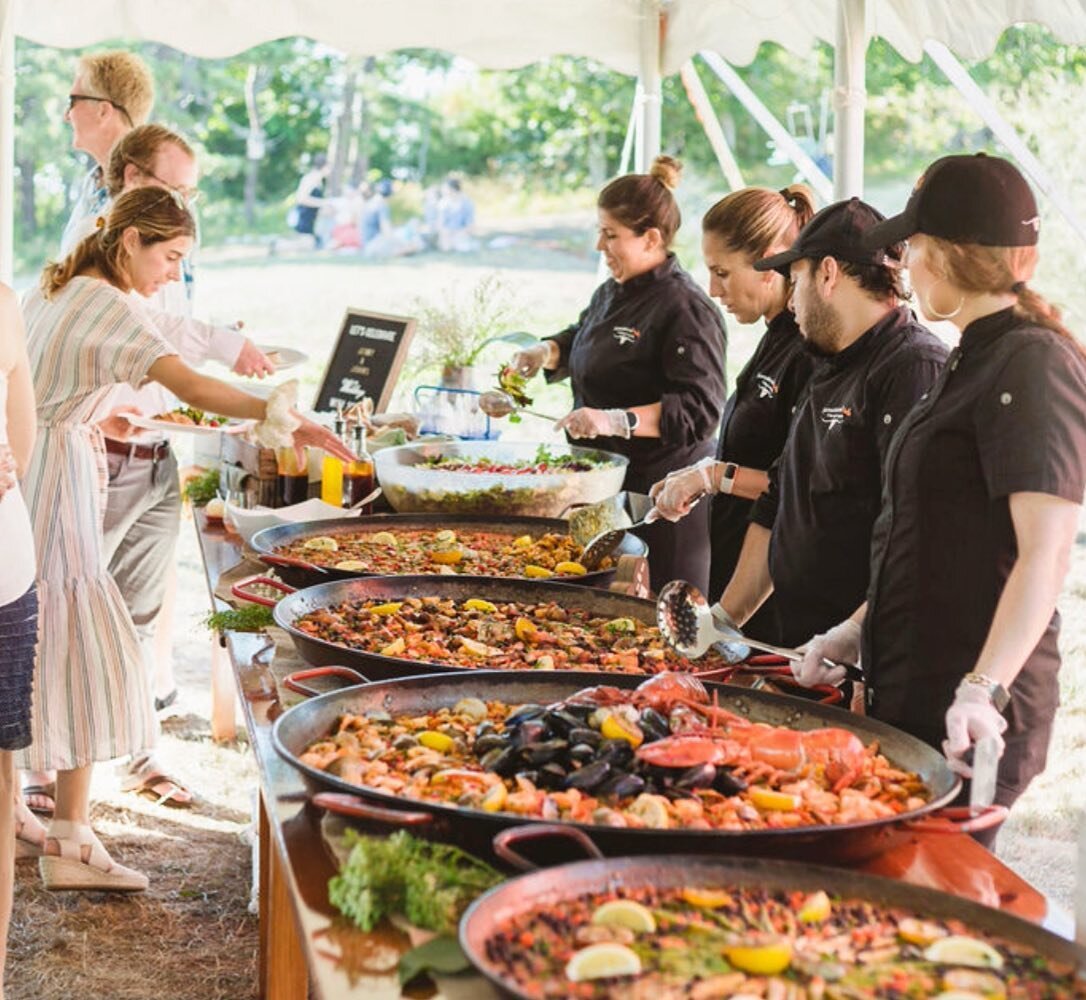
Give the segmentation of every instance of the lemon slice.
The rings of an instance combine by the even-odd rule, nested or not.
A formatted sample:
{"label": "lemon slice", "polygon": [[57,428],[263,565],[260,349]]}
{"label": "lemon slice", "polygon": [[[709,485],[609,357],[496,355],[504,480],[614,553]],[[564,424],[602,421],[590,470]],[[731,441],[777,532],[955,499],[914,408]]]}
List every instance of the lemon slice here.
{"label": "lemon slice", "polygon": [[339,546],[336,540],[329,536],[316,536],[303,542],[302,548],[307,550],[316,551],[328,551],[333,552],[338,551]]}
{"label": "lemon slice", "polygon": [[641,729],[635,724],[616,714],[609,714],[602,722],[600,729],[601,735],[607,739],[622,739],[626,741],[635,749],[640,746],[644,739]]}
{"label": "lemon slice", "polygon": [[668,811],[666,797],[649,793],[641,793],[629,807],[627,811],[641,821],[646,827],[656,829],[665,829],[670,827],[670,817]]}
{"label": "lemon slice", "polygon": [[585,575],[587,571],[586,567],[579,562],[571,561],[564,561],[558,563],[555,568],[556,573],[562,575]]}
{"label": "lemon slice", "polygon": [[496,812],[500,811],[506,802],[507,794],[507,789],[503,783],[498,783],[491,786],[484,795],[480,804],[483,810],[489,812]]}
{"label": "lemon slice", "polygon": [[962,935],[950,935],[934,942],[924,952],[925,959],[934,963],[952,965],[959,965],[989,969],[1002,969],[1004,962],[999,952],[990,945],[979,939]]}
{"label": "lemon slice", "polygon": [[523,550],[531,547],[533,543],[533,538],[529,535],[521,535],[512,542],[512,546],[514,549]]}
{"label": "lemon slice", "polygon": [[592,915],[591,922],[595,925],[624,927],[636,933],[653,933],[656,929],[656,923],[652,913],[643,905],[633,900],[621,899],[607,902],[598,907]]}
{"label": "lemon slice", "polygon": [[397,602],[393,601],[373,606],[369,608],[371,614],[379,616],[386,616],[394,614],[399,611],[402,606],[403,602]]}
{"label": "lemon slice", "polygon": [[387,531],[380,531],[371,535],[368,540],[372,543],[387,546],[393,548],[399,547],[395,535]]}
{"label": "lemon slice", "polygon": [[897,929],[898,934],[904,941],[918,946],[925,947],[937,940],[947,936],[947,931],[937,924],[933,922],[907,917],[899,921]]}
{"label": "lemon slice", "polygon": [[797,915],[800,922],[810,924],[823,922],[830,916],[831,904],[827,893],[821,890],[808,896],[804,901]]}
{"label": "lemon slice", "polygon": [[636,624],[633,619],[626,617],[621,617],[607,622],[604,626],[604,630],[611,635],[631,635],[636,633]]}
{"label": "lemon slice", "polygon": [[791,944],[783,940],[764,944],[741,944],[729,946],[723,949],[725,957],[732,966],[741,971],[757,975],[776,975],[785,970],[790,964],[792,956]]}
{"label": "lemon slice", "polygon": [[637,954],[626,946],[614,943],[597,943],[589,946],[575,953],[570,959],[565,968],[565,976],[573,982],[621,976],[633,976],[641,973],[641,961]]}
{"label": "lemon slice", "polygon": [[707,909],[714,909],[726,906],[733,902],[733,896],[726,891],[701,887],[687,887],[682,890],[681,895],[684,901],[696,907]]}
{"label": "lemon slice", "polygon": [[533,667],[540,670],[552,670],[556,669],[553,655],[545,654],[541,656],[534,662]]}
{"label": "lemon slice", "polygon": [[538,641],[540,633],[539,629],[533,622],[526,618],[522,617],[518,617],[513,628],[518,639],[524,642],[533,642]]}
{"label": "lemon slice", "polygon": [[420,744],[428,748],[445,754],[455,746],[455,742],[453,738],[442,732],[431,730],[422,731],[418,736],[418,740]]}
{"label": "lemon slice", "polygon": [[455,532],[446,529],[436,533],[433,540],[438,544],[448,544],[456,541],[456,536]]}
{"label": "lemon slice", "polygon": [[500,651],[492,648],[481,642],[466,637],[460,638],[461,649],[469,655],[478,658],[483,659],[494,655]]}
{"label": "lemon slice", "polygon": [[380,655],[393,657],[398,656],[404,652],[406,648],[406,644],[405,639],[401,636],[390,643],[380,650]]}
{"label": "lemon slice", "polygon": [[472,598],[465,601],[463,605],[464,609],[491,613],[497,611],[496,606],[492,603],[483,599]]}
{"label": "lemon slice", "polygon": [[530,564],[525,567],[524,572],[524,576],[531,578],[547,578],[551,577],[555,574],[550,570],[540,566]]}
{"label": "lemon slice", "polygon": [[365,571],[367,568],[367,564],[359,560],[344,560],[333,565],[335,569],[343,571]]}
{"label": "lemon slice", "polygon": [[463,557],[462,551],[458,549],[450,549],[430,552],[430,560],[441,565],[452,565],[461,561]]}
{"label": "lemon slice", "polygon": [[799,796],[781,792],[761,787],[754,787],[749,790],[750,801],[756,808],[766,811],[794,811],[800,806]]}

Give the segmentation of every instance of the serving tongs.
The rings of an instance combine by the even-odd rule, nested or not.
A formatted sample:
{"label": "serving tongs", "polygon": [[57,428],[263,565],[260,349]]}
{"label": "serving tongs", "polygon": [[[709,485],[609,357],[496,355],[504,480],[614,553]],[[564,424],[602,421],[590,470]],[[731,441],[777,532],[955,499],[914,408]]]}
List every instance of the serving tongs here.
{"label": "serving tongs", "polygon": [[558,418],[518,405],[509,393],[499,390],[489,390],[482,393],[479,400],[479,408],[488,416],[495,419],[500,419],[515,413],[522,413],[553,422],[557,422]]}
{"label": "serving tongs", "polygon": [[[656,605],[658,625],[663,636],[674,649],[682,655],[696,660],[716,643],[739,643],[780,657],[792,663],[803,661],[804,654],[795,649],[772,645],[753,638],[723,631],[716,624],[707,600],[697,587],[686,581],[676,580],[668,583],[660,591]],[[847,680],[863,681],[862,671],[855,665],[836,662],[824,657],[821,662],[828,668],[844,668]]]}

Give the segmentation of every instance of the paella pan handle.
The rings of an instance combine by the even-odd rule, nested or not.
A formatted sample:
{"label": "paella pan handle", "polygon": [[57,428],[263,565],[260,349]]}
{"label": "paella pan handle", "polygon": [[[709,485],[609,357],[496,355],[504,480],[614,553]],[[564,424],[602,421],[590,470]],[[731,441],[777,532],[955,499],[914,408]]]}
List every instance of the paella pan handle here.
{"label": "paella pan handle", "polygon": [[924,818],[907,821],[902,825],[911,832],[946,834],[968,834],[989,829],[1002,823],[1006,818],[1009,811],[1008,807],[1000,805],[989,805],[975,814],[968,806],[952,807],[944,808]]}
{"label": "paella pan handle", "polygon": [[294,672],[288,675],[283,679],[282,683],[288,690],[307,697],[314,697],[326,693],[301,682],[319,677],[334,676],[349,680],[351,685],[368,684],[369,679],[350,667],[332,665],[309,668]]}
{"label": "paella pan handle", "polygon": [[552,824],[530,824],[505,829],[496,834],[492,842],[494,853],[505,862],[522,871],[534,870],[539,866],[514,849],[513,845],[528,841],[556,838],[573,841],[589,858],[598,859],[605,856],[586,833],[575,827],[569,827]]}
{"label": "paella pan handle", "polygon": [[286,556],[261,553],[258,557],[260,561],[272,567],[287,567],[298,568],[324,575],[328,574],[327,568],[315,564],[308,561]]}
{"label": "paella pan handle", "polygon": [[240,580],[231,587],[231,594],[240,600],[258,604],[268,607],[274,607],[277,602],[273,599],[248,589],[253,584],[259,585],[281,591],[285,596],[294,593],[297,589],[276,579],[260,575],[256,575]]}
{"label": "paella pan handle", "polygon": [[321,792],[314,795],[311,800],[314,805],[340,816],[402,827],[413,827],[422,826],[433,822],[434,817],[431,813],[418,811],[404,811],[377,806],[353,795],[331,792]]}
{"label": "paella pan handle", "polygon": [[[794,678],[790,667],[784,658],[770,654],[752,656],[736,666],[736,670],[745,670],[765,676],[775,684],[783,688],[802,688]],[[841,688],[831,685],[817,685],[811,688],[802,690],[817,692],[819,696],[818,700],[820,704],[835,705],[840,704],[845,697]]]}

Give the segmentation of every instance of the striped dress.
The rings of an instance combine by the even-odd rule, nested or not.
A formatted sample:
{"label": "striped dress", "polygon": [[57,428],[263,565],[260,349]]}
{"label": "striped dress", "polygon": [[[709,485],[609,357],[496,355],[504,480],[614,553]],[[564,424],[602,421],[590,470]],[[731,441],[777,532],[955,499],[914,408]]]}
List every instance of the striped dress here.
{"label": "striped dress", "polygon": [[48,302],[35,290],[23,304],[40,431],[24,483],[37,549],[40,634],[31,716],[32,746],[16,755],[17,766],[32,770],[71,769],[135,752],[154,743],[152,700],[136,634],[128,612],[102,556],[103,523],[108,477],[103,438],[91,417],[119,382],[139,386],[157,358],[176,353],[132,310],[125,295],[102,280],[76,276]]}

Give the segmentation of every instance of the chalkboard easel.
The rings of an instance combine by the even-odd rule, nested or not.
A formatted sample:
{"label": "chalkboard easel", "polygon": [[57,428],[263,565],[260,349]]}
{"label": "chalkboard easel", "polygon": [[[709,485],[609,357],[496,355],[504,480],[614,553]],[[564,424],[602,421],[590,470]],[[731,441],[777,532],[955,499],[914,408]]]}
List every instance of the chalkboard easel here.
{"label": "chalkboard easel", "polygon": [[368,397],[374,401],[374,412],[383,412],[388,405],[415,330],[416,319],[348,308],[314,402],[314,411],[325,411],[348,407]]}

